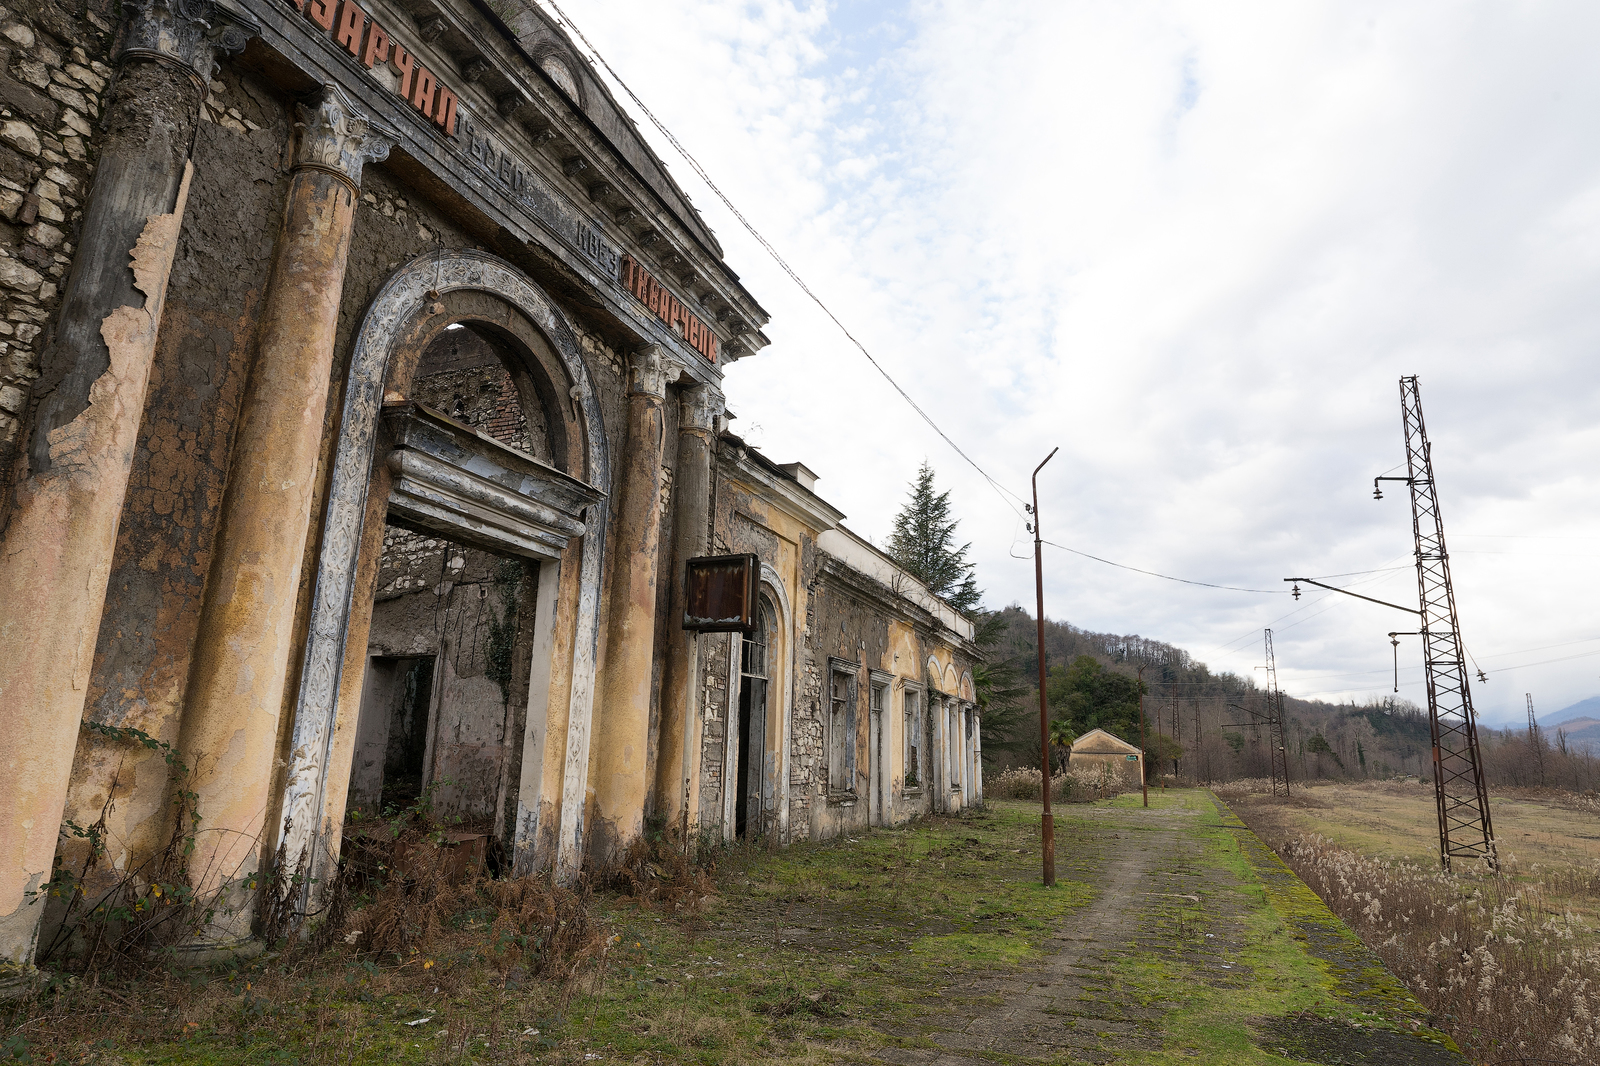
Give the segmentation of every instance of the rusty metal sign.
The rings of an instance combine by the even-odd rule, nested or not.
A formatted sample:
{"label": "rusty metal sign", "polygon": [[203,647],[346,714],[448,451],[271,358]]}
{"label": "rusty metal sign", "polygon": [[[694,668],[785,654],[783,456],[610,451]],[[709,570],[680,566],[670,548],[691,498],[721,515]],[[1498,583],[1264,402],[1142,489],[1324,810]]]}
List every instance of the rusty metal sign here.
{"label": "rusty metal sign", "polygon": [[760,563],[755,554],[732,555],[694,558],[687,561],[684,629],[705,632],[751,631],[755,627]]}

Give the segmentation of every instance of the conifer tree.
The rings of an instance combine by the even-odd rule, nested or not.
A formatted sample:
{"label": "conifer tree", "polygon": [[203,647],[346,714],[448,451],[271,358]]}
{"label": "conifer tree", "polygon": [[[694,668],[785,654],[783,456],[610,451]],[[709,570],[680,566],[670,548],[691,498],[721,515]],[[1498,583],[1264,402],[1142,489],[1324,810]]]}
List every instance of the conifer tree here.
{"label": "conifer tree", "polygon": [[888,543],[888,552],[900,567],[916,577],[957,610],[970,611],[977,607],[982,595],[976,584],[973,564],[967,560],[970,543],[956,547],[953,536],[959,521],[950,517],[949,489],[942,493],[935,491],[933,471],[925,460],[910,488],[909,498],[895,519],[893,532]]}

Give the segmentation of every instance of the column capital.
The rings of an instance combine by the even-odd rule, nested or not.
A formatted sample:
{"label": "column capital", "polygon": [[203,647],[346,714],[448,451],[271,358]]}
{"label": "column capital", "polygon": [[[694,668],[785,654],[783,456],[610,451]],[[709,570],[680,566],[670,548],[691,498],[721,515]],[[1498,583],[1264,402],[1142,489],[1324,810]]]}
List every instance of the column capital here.
{"label": "column capital", "polygon": [[660,402],[665,400],[668,365],[662,350],[658,345],[647,344],[629,354],[628,360],[630,380],[629,395],[646,397]]}
{"label": "column capital", "polygon": [[217,57],[236,54],[243,50],[248,40],[261,32],[260,22],[247,12],[210,0],[124,0],[122,5],[129,27],[118,60],[150,59],[179,66],[196,79],[202,91],[212,75]]}
{"label": "column capital", "polygon": [[682,389],[680,395],[679,432],[693,432],[708,434],[714,432],[717,420],[725,410],[725,396],[708,383]]}
{"label": "column capital", "polygon": [[324,170],[342,178],[359,189],[364,163],[382,161],[399,138],[398,132],[364,115],[342,89],[331,83],[323,86],[315,103],[298,105],[300,135],[294,156],[294,167]]}

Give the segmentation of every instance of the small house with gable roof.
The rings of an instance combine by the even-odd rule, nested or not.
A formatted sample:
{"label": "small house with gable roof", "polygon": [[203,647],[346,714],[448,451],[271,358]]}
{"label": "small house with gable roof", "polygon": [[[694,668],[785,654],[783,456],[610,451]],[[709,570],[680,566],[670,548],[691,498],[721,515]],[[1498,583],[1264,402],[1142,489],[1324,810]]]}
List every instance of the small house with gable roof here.
{"label": "small house with gable roof", "polygon": [[1125,741],[1097,727],[1080,737],[1072,744],[1069,765],[1075,769],[1089,767],[1108,766],[1136,784],[1142,779],[1142,753],[1138,747]]}

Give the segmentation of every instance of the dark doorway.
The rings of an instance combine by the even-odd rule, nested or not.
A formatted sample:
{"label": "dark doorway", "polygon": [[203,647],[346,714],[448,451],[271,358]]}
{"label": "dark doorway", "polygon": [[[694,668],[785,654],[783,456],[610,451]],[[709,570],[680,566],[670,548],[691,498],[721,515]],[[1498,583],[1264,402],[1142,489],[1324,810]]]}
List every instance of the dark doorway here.
{"label": "dark doorway", "polygon": [[369,659],[349,789],[349,809],[367,816],[378,815],[390,808],[402,810],[416,802],[424,786],[429,727],[435,684],[435,656],[375,656]]}
{"label": "dark doorway", "polygon": [[429,719],[434,676],[434,657],[429,657],[396,660],[395,697],[391,706],[387,744],[385,750],[380,810],[403,809],[415,803],[423,790]]}
{"label": "dark doorway", "polygon": [[764,596],[759,604],[756,630],[741,640],[741,649],[737,771],[733,786],[736,790],[735,809],[735,833],[739,839],[750,840],[759,835],[762,827],[764,766],[766,739],[768,674],[767,655],[771,629],[771,615]]}

